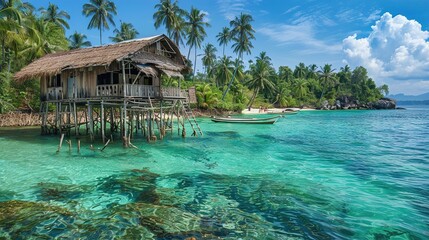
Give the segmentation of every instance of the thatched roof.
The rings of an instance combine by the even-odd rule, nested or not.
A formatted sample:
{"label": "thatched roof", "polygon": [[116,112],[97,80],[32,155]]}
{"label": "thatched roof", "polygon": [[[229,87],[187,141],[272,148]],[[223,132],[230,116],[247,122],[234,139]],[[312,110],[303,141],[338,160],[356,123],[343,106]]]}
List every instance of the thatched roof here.
{"label": "thatched roof", "polygon": [[[168,38],[164,35],[159,35],[157,36],[127,41],[103,46],[79,49],[69,51],[50,54],[36,60],[15,74],[15,80],[23,80],[37,77],[50,76],[58,74],[62,71],[69,69],[75,69],[98,66],[107,66],[116,61],[131,57],[144,47],[152,44],[164,38],[179,55],[180,53],[176,45]],[[146,61],[145,63],[156,61],[156,65],[169,70],[181,71],[184,67],[184,60],[179,64],[165,57],[149,53],[143,55],[154,61]],[[141,63],[145,59],[141,59],[142,54],[139,53],[138,62]],[[166,67],[163,65],[169,65]]]}

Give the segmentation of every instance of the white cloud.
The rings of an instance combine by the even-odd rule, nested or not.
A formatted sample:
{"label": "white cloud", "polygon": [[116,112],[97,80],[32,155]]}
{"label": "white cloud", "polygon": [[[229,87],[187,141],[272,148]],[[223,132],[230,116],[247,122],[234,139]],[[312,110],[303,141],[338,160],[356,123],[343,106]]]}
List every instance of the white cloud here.
{"label": "white cloud", "polygon": [[302,53],[306,53],[310,52],[315,53],[327,52],[332,53],[341,51],[341,45],[333,44],[325,42],[316,37],[314,26],[308,21],[295,24],[291,25],[285,24],[271,24],[261,28],[257,29],[257,32],[267,36],[281,45],[299,45],[303,46],[300,52]]}
{"label": "white cloud", "polygon": [[[387,81],[387,79],[398,80],[409,80],[417,82],[425,81],[429,81],[429,43],[427,40],[429,36],[429,32],[422,30],[421,24],[414,20],[408,20],[405,16],[399,15],[394,17],[389,13],[384,13],[372,28],[372,32],[366,37],[358,39],[356,34],[348,37],[343,40],[343,50],[346,58],[346,62],[353,66],[357,66],[361,65],[367,68],[370,75],[377,81]],[[420,84],[420,86],[426,86],[429,84]]]}
{"label": "white cloud", "polygon": [[218,6],[219,4],[220,11],[228,21],[232,20],[241,13],[250,13],[249,7],[250,5],[259,4],[260,1],[261,3],[261,0],[217,0]]}
{"label": "white cloud", "polygon": [[208,17],[210,16],[209,12],[202,10],[201,9],[201,13],[204,14],[205,14],[205,16],[203,20],[206,22],[210,22],[211,19]]}
{"label": "white cloud", "polygon": [[247,1],[245,0],[218,0],[219,8],[220,6],[220,11],[224,16],[227,20],[231,21],[232,20],[238,15],[242,12],[246,12],[245,8]]}

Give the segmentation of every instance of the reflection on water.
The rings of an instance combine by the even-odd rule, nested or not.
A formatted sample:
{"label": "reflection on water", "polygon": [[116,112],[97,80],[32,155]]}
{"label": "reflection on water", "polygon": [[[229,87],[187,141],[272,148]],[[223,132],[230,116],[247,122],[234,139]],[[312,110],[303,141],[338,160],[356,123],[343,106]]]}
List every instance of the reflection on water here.
{"label": "reflection on water", "polygon": [[56,137],[38,137],[38,129],[21,131],[17,134],[10,129],[0,129],[0,182],[0,239],[47,239],[51,238],[110,239],[335,239],[417,239],[428,237],[429,212],[428,203],[429,152],[424,146],[429,145],[428,110],[410,110],[404,111],[367,111],[307,112],[285,118],[272,126],[255,126],[212,123],[204,118],[201,124],[206,133],[204,138],[192,138],[182,139],[176,136],[154,144],[148,144],[138,138],[134,142],[140,149],[123,149],[119,143],[110,145],[102,152],[89,149],[89,142],[84,141],[81,153],[64,150],[56,155]]}

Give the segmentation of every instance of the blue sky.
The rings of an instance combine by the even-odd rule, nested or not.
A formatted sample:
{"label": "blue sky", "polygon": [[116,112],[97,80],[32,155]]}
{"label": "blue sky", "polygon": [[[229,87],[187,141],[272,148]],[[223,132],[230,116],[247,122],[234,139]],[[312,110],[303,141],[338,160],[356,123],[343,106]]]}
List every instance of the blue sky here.
{"label": "blue sky", "polygon": [[[328,63],[338,70],[347,63],[353,67],[361,65],[367,68],[370,76],[379,84],[388,83],[391,93],[420,94],[429,91],[429,16],[427,12],[429,0],[349,0],[345,1],[281,0],[179,0],[179,6],[187,11],[193,6],[207,13],[211,27],[207,29],[208,35],[204,43],[213,43],[218,48],[218,55],[222,55],[222,47],[218,46],[215,35],[225,26],[229,26],[229,21],[242,12],[251,14],[254,19],[253,25],[256,31],[252,54],[245,57],[245,62],[254,58],[263,50],[272,58],[274,67],[287,66],[293,68],[301,62],[307,65],[314,64],[321,66]],[[121,21],[132,23],[139,32],[139,38],[165,33],[164,28],[154,29],[153,21],[154,6],[158,0],[116,0],[118,15],[114,17],[118,27]],[[76,31],[86,34],[94,46],[99,44],[98,29],[87,30],[89,19],[82,15],[82,5],[88,1],[78,0],[70,1],[50,0],[30,0],[36,8],[47,6],[50,1],[71,14],[70,27],[66,34],[69,35]],[[103,32],[103,43],[109,42],[108,36],[113,36],[113,27]],[[181,46],[182,55],[187,53],[187,46]],[[202,71],[201,62],[197,61],[197,70]],[[231,49],[227,49],[226,54],[235,56]]]}

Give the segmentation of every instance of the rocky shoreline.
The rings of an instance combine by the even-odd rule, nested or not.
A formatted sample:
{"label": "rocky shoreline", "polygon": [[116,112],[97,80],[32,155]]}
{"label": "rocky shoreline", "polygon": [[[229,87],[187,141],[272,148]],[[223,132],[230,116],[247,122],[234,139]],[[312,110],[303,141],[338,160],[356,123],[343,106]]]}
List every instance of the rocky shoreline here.
{"label": "rocky shoreline", "polygon": [[362,103],[355,99],[345,96],[338,98],[335,102],[335,104],[331,105],[326,99],[323,103],[322,101],[322,106],[319,110],[335,110],[346,109],[344,110],[351,109],[372,109],[376,110],[389,109],[397,109],[396,104],[396,100],[389,98],[382,98],[375,102],[366,103]]}

